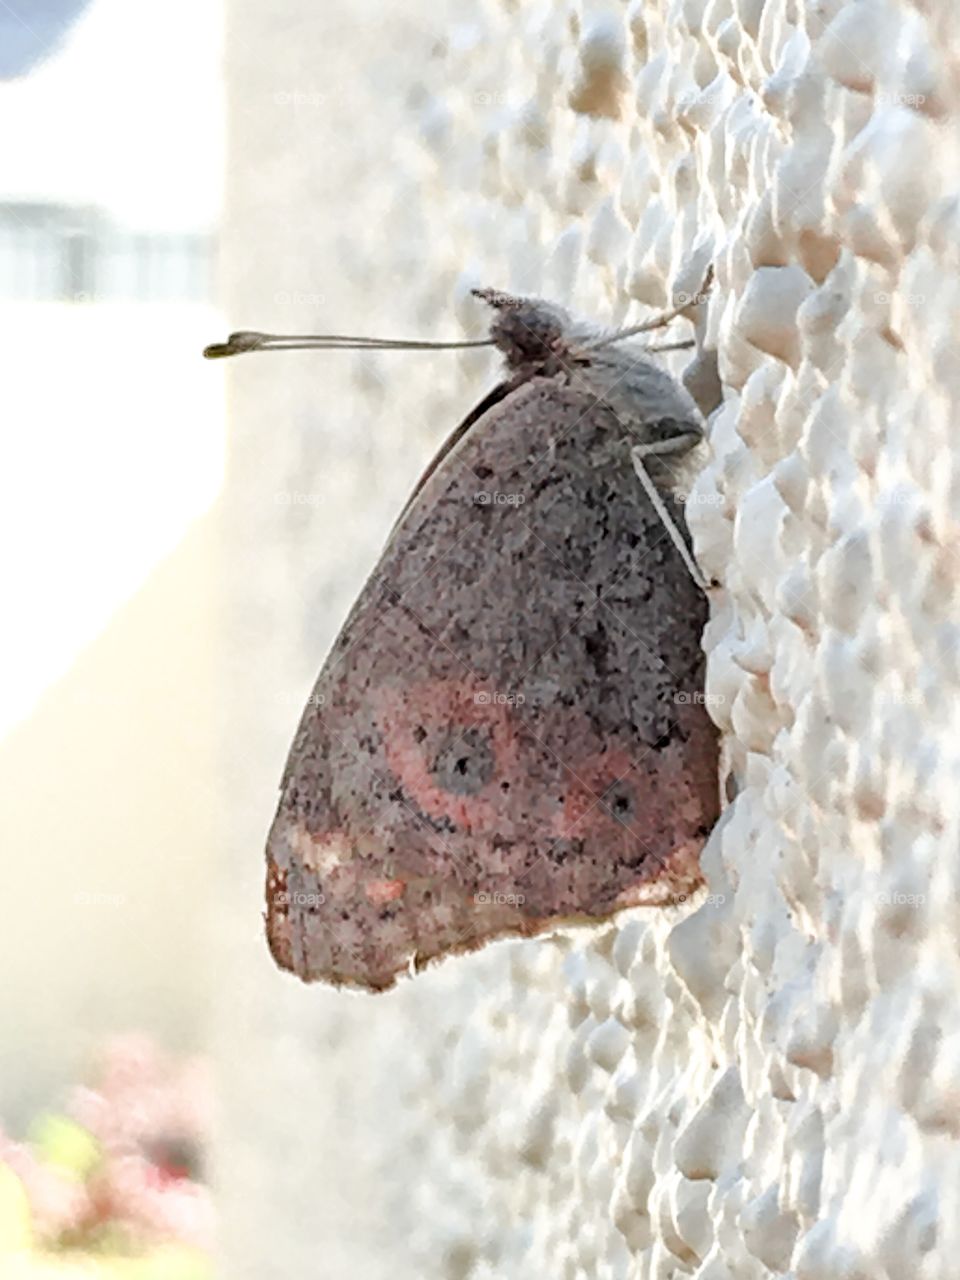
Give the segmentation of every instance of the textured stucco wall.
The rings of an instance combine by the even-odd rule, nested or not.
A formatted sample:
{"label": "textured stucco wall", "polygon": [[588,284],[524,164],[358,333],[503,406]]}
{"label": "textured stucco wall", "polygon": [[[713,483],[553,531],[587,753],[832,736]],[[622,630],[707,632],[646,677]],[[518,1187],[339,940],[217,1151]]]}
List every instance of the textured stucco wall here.
{"label": "textured stucco wall", "polygon": [[707,335],[718,344],[726,400],[710,423],[712,457],[686,508],[705,570],[723,583],[706,636],[709,696],[741,788],[703,857],[710,885],[686,913],[633,912],[610,927],[534,944],[501,944],[374,999],[302,987],[272,970],[259,934],[262,842],[287,741],[324,650],[425,457],[490,376],[485,357],[296,355],[252,358],[231,372],[234,415],[225,562],[232,585],[224,675],[228,765],[237,799],[222,901],[224,1120],[220,1167],[226,1273],[233,1277],[653,1277],[926,1280],[957,1275],[960,1252],[960,1049],[957,864],[960,640],[956,608],[960,267],[960,18],[952,0],[764,0],[324,5],[284,0],[273,6],[233,5],[230,51],[232,151],[225,260],[232,325],[445,336],[481,321],[465,294],[473,282],[546,294],[604,321],[635,317],[668,301],[692,259],[712,255],[717,269]]}

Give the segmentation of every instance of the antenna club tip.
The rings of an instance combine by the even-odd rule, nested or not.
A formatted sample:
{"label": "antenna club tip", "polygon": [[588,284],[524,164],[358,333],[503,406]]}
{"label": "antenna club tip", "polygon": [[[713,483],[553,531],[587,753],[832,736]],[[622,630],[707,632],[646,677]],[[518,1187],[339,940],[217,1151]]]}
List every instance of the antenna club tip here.
{"label": "antenna club tip", "polygon": [[226,342],[211,344],[204,348],[204,356],[209,359],[221,358],[256,350],[262,347],[266,336],[256,331],[238,331],[230,334]]}

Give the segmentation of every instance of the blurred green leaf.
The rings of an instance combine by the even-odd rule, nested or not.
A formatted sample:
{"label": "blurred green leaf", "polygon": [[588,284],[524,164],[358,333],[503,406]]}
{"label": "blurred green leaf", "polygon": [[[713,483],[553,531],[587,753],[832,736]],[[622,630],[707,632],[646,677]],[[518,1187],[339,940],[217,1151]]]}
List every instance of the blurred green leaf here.
{"label": "blurred green leaf", "polygon": [[0,1260],[31,1248],[31,1212],[26,1192],[19,1178],[9,1167],[0,1161]]}
{"label": "blurred green leaf", "polygon": [[[80,1251],[53,1254],[44,1252],[17,1256],[16,1280],[213,1280],[214,1272],[211,1258],[194,1250],[175,1248],[162,1248],[152,1253],[136,1257],[112,1257]],[[7,1278],[7,1271],[0,1269],[0,1274]]]}
{"label": "blurred green leaf", "polygon": [[100,1148],[91,1134],[81,1126],[65,1116],[48,1113],[38,1117],[31,1127],[29,1138],[39,1158],[80,1180],[84,1180],[100,1159]]}

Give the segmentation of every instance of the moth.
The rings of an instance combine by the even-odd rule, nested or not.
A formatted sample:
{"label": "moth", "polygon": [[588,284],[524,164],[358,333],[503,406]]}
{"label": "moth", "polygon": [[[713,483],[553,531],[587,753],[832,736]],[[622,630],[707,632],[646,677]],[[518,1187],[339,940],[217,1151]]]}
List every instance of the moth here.
{"label": "moth", "polygon": [[[704,437],[704,420],[689,393],[630,338],[682,313],[609,335],[547,302],[485,290],[478,293],[493,309],[489,340],[503,356],[503,377],[450,434],[419,481],[319,674],[292,744],[267,845],[266,934],[276,964],[303,979],[379,992],[438,958],[477,949],[495,938],[537,936],[567,924],[603,921],[625,907],[675,903],[701,883],[698,854],[719,813],[718,734],[704,707],[702,633],[709,609],[675,493],[687,487],[689,465]],[[210,356],[302,347],[463,346],[241,332],[206,350]]]}

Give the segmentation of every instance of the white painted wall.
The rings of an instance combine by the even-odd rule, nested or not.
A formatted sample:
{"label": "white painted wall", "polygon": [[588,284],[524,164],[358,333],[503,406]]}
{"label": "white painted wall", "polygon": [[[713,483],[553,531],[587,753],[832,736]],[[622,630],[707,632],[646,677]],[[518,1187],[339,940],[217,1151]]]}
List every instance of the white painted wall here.
{"label": "white painted wall", "polygon": [[957,12],[949,0],[634,0],[630,3],[315,4],[284,0],[273,6],[233,5],[229,53],[232,147],[225,260],[231,325],[447,336],[477,322],[464,293],[471,282],[545,293],[605,321],[664,304],[694,246],[710,244],[717,272],[709,329],[719,346],[726,400],[711,422],[712,458],[687,507],[705,569],[724,582],[707,635],[709,689],[742,790],[703,856],[710,892],[683,917],[643,911],[571,939],[492,947],[375,999],[301,987],[273,970],[258,934],[262,843],[287,742],[317,666],[421,463],[490,377],[482,361],[436,355],[252,357],[231,371],[233,416],[225,562],[232,586],[223,690],[229,701],[228,765],[235,799],[229,863],[223,867],[221,1048],[226,1088],[221,1156],[225,1273],[236,1277],[483,1277],[932,1280],[955,1275],[960,1246],[958,939],[958,453],[954,442],[960,405]]}

